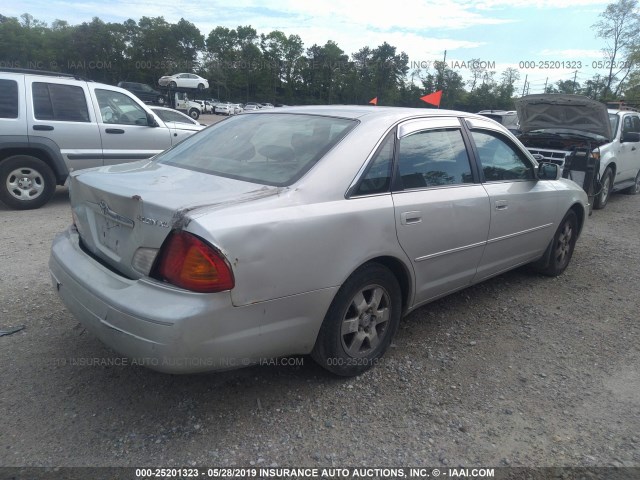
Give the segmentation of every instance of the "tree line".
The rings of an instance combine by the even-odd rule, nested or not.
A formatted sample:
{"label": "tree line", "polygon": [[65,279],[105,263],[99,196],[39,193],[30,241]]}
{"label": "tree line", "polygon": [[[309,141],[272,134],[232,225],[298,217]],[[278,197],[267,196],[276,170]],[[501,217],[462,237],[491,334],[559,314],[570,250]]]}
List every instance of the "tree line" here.
{"label": "tree line", "polygon": [[[130,19],[122,23],[105,22],[95,16],[90,22],[73,25],[59,19],[49,25],[26,13],[19,18],[0,15],[0,67],[33,68],[76,74],[92,80],[113,84],[123,81],[133,81],[156,85],[159,76],[181,72],[194,72],[209,80],[211,97],[239,102],[256,101],[286,104],[365,104],[377,96],[379,105],[426,107],[419,98],[426,93],[443,90],[441,107],[470,111],[485,109],[513,109],[513,98],[524,92],[515,92],[515,85],[520,79],[519,71],[511,67],[500,73],[486,68],[486,62],[471,61],[467,80],[444,61],[435,61],[426,68],[412,68],[406,53],[385,42],[374,48],[366,46],[349,55],[332,40],[306,48],[300,36],[275,30],[267,34],[259,33],[250,24],[233,29],[217,26],[205,37],[194,24],[183,18],[173,24],[160,17],[142,17],[137,21]],[[551,93],[579,93],[601,100],[617,99],[625,94],[640,101],[640,77],[635,68],[640,31],[636,0],[621,0],[607,7],[594,27],[594,34],[605,40],[604,56],[615,66],[605,75],[597,76],[581,85],[568,80],[549,85],[546,90]]]}

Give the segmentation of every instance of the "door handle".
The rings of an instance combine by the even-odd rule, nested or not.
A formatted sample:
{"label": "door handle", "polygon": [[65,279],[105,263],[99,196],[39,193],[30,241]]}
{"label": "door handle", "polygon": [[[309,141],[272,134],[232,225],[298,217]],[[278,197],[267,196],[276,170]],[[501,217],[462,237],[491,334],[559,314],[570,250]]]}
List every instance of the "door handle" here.
{"label": "door handle", "polygon": [[109,134],[123,134],[126,132],[122,129],[110,128],[108,128],[104,131]]}
{"label": "door handle", "polygon": [[422,220],[420,211],[408,211],[410,212],[405,212],[401,213],[401,224],[403,224],[407,225],[412,224],[421,223]]}
{"label": "door handle", "polygon": [[33,130],[38,131],[53,131],[54,129],[54,127],[49,125],[33,125]]}
{"label": "door handle", "polygon": [[498,210],[506,210],[508,207],[508,202],[505,200],[496,200],[495,203],[495,209]]}

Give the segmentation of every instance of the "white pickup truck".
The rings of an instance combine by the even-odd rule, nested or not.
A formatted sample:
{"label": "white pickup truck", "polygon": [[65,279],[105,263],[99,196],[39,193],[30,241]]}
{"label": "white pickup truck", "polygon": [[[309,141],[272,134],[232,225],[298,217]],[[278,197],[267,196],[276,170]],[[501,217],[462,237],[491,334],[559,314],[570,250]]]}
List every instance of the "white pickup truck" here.
{"label": "white pickup truck", "polygon": [[532,154],[542,155],[543,161],[552,162],[564,166],[565,159],[575,148],[590,148],[591,154],[600,159],[599,186],[595,196],[593,208],[600,209],[605,207],[612,192],[620,191],[634,195],[640,193],[640,113],[631,109],[608,110],[604,104],[579,95],[550,94],[528,95],[515,101],[522,133],[518,138]]}
{"label": "white pickup truck", "polygon": [[189,100],[189,99],[186,93],[178,92],[175,95],[175,109],[183,112],[188,115],[196,121],[202,113],[202,106],[197,102]]}

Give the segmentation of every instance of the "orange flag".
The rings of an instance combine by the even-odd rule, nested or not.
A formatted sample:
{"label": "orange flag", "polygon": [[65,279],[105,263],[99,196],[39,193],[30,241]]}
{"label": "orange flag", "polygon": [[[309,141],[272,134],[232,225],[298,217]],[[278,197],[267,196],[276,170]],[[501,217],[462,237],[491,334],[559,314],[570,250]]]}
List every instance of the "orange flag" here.
{"label": "orange flag", "polygon": [[378,100],[376,96],[375,98],[374,98],[367,103],[372,104],[377,106],[377,105]]}
{"label": "orange flag", "polygon": [[440,103],[442,95],[442,90],[440,90],[433,93],[432,93],[419,98],[427,103],[434,105],[438,107],[440,106]]}

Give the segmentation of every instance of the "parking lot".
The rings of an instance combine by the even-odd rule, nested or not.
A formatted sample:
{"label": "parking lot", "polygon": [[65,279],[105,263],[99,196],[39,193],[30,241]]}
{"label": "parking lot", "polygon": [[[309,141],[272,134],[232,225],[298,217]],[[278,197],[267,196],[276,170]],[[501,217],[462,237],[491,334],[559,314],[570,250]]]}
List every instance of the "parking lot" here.
{"label": "parking lot", "polygon": [[[613,195],[607,208],[589,218],[569,269],[555,280],[530,273],[527,269],[516,270],[421,308],[405,318],[390,350],[377,367],[355,379],[334,378],[304,356],[235,371],[191,376],[169,376],[129,364],[94,338],[65,310],[50,285],[47,263],[52,237],[71,222],[67,190],[59,187],[52,201],[40,209],[20,212],[0,206],[0,330],[25,325],[20,332],[0,338],[1,391],[0,465],[9,466],[401,466],[405,465],[492,466],[640,466],[640,359],[637,286],[640,282],[640,196]],[[203,116],[202,123],[224,117]]]}

